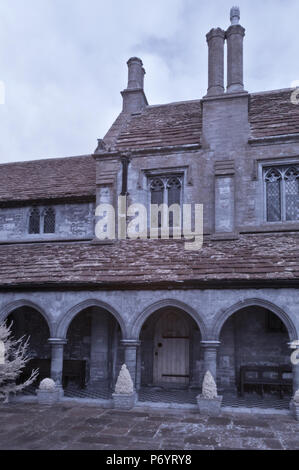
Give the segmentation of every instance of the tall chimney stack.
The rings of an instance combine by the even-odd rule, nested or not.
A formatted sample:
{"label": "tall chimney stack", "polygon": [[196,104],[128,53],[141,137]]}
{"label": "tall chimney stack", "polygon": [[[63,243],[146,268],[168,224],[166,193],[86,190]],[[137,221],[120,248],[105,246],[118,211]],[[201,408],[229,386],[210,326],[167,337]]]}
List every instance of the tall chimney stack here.
{"label": "tall chimney stack", "polygon": [[227,92],[230,93],[237,92],[241,92],[244,90],[243,75],[243,39],[245,35],[245,29],[239,24],[240,18],[240,11],[239,7],[232,7],[230,13],[231,25],[226,32],[227,44]]}
{"label": "tall chimney stack", "polygon": [[208,87],[207,96],[219,95],[224,93],[224,50],[225,32],[221,28],[212,29],[206,36],[208,45],[209,52],[208,65]]}
{"label": "tall chimney stack", "polygon": [[127,89],[121,92],[123,99],[123,113],[132,113],[141,112],[148,104],[144,91],[144,79],[145,71],[141,59],[136,57],[132,57],[127,61],[128,69],[128,82]]}

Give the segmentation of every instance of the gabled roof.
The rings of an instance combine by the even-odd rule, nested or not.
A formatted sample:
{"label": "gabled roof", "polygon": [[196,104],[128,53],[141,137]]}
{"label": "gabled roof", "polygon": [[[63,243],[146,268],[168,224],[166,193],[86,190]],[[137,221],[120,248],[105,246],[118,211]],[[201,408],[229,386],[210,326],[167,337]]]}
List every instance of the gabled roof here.
{"label": "gabled roof", "polygon": [[251,95],[249,119],[251,129],[252,137],[256,138],[277,136],[282,135],[299,134],[299,104],[293,104],[291,101],[291,96],[294,89],[287,89],[285,90],[279,90],[271,92],[257,93]]}
{"label": "gabled roof", "polygon": [[[80,198],[95,198],[95,162],[91,154],[83,156],[48,159],[6,164],[0,165],[0,204],[9,201],[17,202],[47,199]],[[122,112],[106,135],[104,140],[111,149],[119,151],[125,150],[148,149],[187,145],[200,144],[202,128],[201,100],[196,100],[146,107],[141,113],[130,116]],[[250,100],[249,119],[251,131],[251,138],[273,137],[283,135],[299,134],[299,106],[291,103],[292,89],[250,94]]]}
{"label": "gabled roof", "polygon": [[286,234],[265,234],[243,235],[232,243],[231,241],[212,241],[206,236],[202,250],[196,251],[186,251],[182,240],[130,240],[118,241],[109,245],[94,244],[87,242],[51,243],[16,245],[0,245],[0,287],[24,286],[69,285],[73,286],[87,284],[91,286],[114,286],[114,288],[162,285],[189,285],[193,283],[210,284],[217,281],[221,283],[259,281],[278,282],[299,280],[299,233],[288,233]]}
{"label": "gabled roof", "polygon": [[123,129],[117,139],[115,147],[120,150],[127,148],[133,149],[138,148],[146,148],[170,146],[189,144],[199,144],[200,140],[202,124],[201,119],[202,115],[201,110],[201,100],[195,101],[181,102],[155,106],[149,106],[140,114],[133,115],[131,119]]}
{"label": "gabled roof", "polygon": [[[140,113],[132,116],[131,120],[118,120],[113,128],[114,148],[118,150],[149,148],[193,144],[200,144],[202,131],[202,119],[201,100],[195,100],[147,107]],[[292,104],[291,99],[293,88],[267,92],[250,94],[249,121],[252,138],[269,137],[299,133],[299,105]]]}

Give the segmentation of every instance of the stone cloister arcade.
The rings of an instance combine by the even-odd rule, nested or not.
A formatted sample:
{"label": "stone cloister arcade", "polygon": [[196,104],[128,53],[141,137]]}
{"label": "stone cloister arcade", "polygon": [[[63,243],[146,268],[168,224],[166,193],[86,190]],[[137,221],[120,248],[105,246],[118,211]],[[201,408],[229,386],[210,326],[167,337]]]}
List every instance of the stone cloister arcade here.
{"label": "stone cloister arcade", "polygon": [[193,291],[186,292],[139,291],[133,295],[129,292],[93,292],[89,293],[71,292],[20,293],[13,296],[7,293],[4,297],[14,299],[6,303],[3,297],[0,315],[0,320],[13,320],[13,330],[15,337],[30,335],[30,356],[49,361],[49,372],[58,385],[63,387],[63,366],[65,361],[77,360],[84,362],[84,383],[87,387],[96,389],[105,385],[112,391],[122,363],[126,363],[136,388],[151,386],[176,389],[200,389],[205,371],[210,370],[216,379],[220,391],[230,390],[236,392],[238,385],[241,365],[273,365],[288,364],[292,371],[293,389],[299,389],[299,365],[292,365],[290,359],[291,353],[290,344],[299,338],[299,321],[295,294],[293,304],[288,304],[288,292],[267,291],[263,297],[262,292],[236,291],[234,296],[226,291]]}

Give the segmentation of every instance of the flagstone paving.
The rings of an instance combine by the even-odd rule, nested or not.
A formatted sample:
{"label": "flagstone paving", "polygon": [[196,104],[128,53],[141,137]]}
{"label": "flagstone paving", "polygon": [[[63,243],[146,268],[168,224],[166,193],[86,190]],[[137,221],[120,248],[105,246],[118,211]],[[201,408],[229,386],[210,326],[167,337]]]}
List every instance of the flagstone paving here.
{"label": "flagstone paving", "polygon": [[121,411],[109,409],[103,409],[93,405],[84,405],[70,402],[48,407],[27,403],[0,405],[0,450],[16,449],[25,450],[29,449],[58,450],[76,449],[97,450],[180,450],[249,449],[274,450],[286,449],[299,450],[299,422],[287,415],[260,415],[223,412],[220,417],[205,417],[192,410],[144,409],[140,408],[129,411]]}

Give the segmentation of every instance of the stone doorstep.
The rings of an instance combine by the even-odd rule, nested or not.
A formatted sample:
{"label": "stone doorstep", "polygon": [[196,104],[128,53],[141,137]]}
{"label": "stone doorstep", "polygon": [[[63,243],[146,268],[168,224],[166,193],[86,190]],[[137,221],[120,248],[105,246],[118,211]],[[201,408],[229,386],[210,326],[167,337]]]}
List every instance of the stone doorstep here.
{"label": "stone doorstep", "polygon": [[[280,415],[289,416],[291,411],[287,409],[263,408],[253,408],[241,407],[221,406],[221,414],[225,413],[232,414],[237,414],[266,415]],[[198,410],[198,406],[190,404],[167,403],[161,402],[143,402],[137,401],[133,410],[137,411],[138,409],[151,410],[164,410],[191,411]],[[113,409],[113,400],[95,399],[90,399],[74,398],[62,397],[59,402],[60,404],[64,403],[88,406],[92,407],[93,406],[108,409]],[[13,401],[13,403],[20,403],[37,404],[37,396],[18,396]]]}

